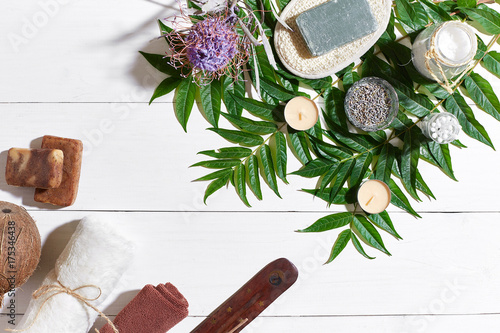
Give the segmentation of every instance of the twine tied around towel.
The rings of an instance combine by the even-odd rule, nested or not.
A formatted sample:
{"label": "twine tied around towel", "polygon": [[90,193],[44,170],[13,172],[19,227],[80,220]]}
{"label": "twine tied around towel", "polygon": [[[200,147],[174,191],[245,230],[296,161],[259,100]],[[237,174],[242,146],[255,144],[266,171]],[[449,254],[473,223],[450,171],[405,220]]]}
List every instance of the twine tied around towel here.
{"label": "twine tied around towel", "polygon": [[[443,57],[438,51],[437,46],[437,38],[438,32],[448,23],[443,23],[432,35],[430,41],[430,47],[428,51],[424,54],[425,60],[425,65],[430,74],[435,81],[449,93],[453,94],[454,89],[468,71],[471,67],[469,65],[454,82],[447,79],[441,64],[451,67],[458,67],[463,66],[469,64],[470,60],[460,63],[451,63],[445,59]],[[439,71],[443,79],[442,80],[439,78],[431,67],[431,60],[434,60]]]}
{"label": "twine tied around towel", "polygon": [[[119,333],[118,329],[115,326],[111,320],[101,311],[97,307],[93,306],[90,302],[98,299],[102,295],[102,291],[100,287],[93,285],[85,285],[72,289],[65,286],[57,279],[57,284],[49,285],[43,285],[32,294],[33,298],[37,299],[48,294],[48,293],[55,292],[44,300],[39,309],[32,323],[27,328],[18,330],[19,329],[6,329],[7,331],[16,332],[22,332],[30,329],[34,325],[38,318],[44,305],[46,304],[48,300],[57,295],[65,293],[73,297],[92,309],[98,313],[102,317],[106,320],[111,327],[115,333]],[[85,297],[78,293],[78,291],[85,288],[95,288],[99,293],[96,297],[92,298]],[[100,332],[97,329],[94,330],[98,333]]]}

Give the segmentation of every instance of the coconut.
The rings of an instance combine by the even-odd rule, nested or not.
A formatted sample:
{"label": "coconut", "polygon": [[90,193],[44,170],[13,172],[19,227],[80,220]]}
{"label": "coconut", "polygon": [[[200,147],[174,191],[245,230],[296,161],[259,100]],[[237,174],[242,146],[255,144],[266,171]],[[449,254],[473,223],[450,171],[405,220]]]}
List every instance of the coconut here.
{"label": "coconut", "polygon": [[41,241],[38,229],[35,222],[24,208],[8,202],[0,201],[0,231],[2,231],[0,238],[0,258],[2,265],[0,269],[0,307],[3,302],[3,295],[11,290],[24,284],[33,273],[39,263],[41,252]]}

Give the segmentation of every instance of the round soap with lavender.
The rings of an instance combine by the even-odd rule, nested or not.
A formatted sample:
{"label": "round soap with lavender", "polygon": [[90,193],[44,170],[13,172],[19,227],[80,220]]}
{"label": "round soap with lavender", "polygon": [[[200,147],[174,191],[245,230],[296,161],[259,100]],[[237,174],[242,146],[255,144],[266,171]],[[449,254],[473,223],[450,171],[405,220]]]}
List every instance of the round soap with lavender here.
{"label": "round soap with lavender", "polygon": [[427,116],[422,122],[422,131],[425,136],[440,144],[446,144],[451,142],[457,139],[460,132],[460,125],[457,118],[453,114],[446,112],[441,113],[434,113]]}
{"label": "round soap with lavender", "polygon": [[346,94],[345,103],[345,112],[351,124],[360,129],[366,131],[375,131],[385,129],[390,125],[397,115],[399,108],[399,102],[398,97],[393,87],[385,80],[375,77],[368,77],[360,80],[353,84]]}

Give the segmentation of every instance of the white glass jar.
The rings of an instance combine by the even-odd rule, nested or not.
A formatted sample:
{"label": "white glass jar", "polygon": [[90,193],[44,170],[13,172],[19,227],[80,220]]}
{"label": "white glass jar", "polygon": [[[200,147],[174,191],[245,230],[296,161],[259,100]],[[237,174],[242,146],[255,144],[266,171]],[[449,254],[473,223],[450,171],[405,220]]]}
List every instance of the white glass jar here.
{"label": "white glass jar", "polygon": [[458,21],[448,21],[438,25],[434,25],[421,32],[414,41],[412,49],[412,56],[413,64],[420,73],[427,78],[434,81],[444,81],[441,68],[446,79],[450,79],[458,75],[464,71],[473,59],[477,51],[477,38],[474,32],[469,25]]}
{"label": "white glass jar", "polygon": [[460,125],[457,119],[453,114],[446,112],[440,113],[434,113],[427,115],[421,123],[421,127],[423,134],[427,137],[440,144],[446,144],[451,142],[457,139],[460,132]]}

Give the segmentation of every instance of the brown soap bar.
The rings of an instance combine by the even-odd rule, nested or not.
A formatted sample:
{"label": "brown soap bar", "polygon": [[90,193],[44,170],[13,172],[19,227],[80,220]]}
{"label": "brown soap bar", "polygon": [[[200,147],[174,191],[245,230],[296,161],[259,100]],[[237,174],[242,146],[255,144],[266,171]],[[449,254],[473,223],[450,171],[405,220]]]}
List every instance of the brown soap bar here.
{"label": "brown soap bar", "polygon": [[34,200],[38,202],[47,203],[60,206],[69,206],[73,204],[77,196],[80,174],[82,160],[83,146],[82,142],[79,140],[49,136],[44,136],[42,142],[42,148],[49,149],[59,149],[63,151],[64,156],[62,182],[58,188],[46,189],[37,188],[35,192]]}
{"label": "brown soap bar", "polygon": [[5,175],[7,184],[15,186],[32,187],[45,188],[43,189],[56,188],[60,186],[62,180],[64,155],[62,150],[56,149],[35,149],[11,148],[8,153]]}

